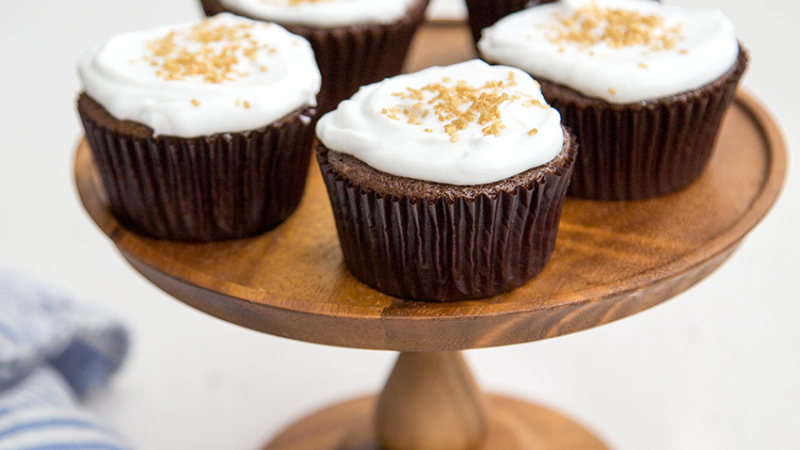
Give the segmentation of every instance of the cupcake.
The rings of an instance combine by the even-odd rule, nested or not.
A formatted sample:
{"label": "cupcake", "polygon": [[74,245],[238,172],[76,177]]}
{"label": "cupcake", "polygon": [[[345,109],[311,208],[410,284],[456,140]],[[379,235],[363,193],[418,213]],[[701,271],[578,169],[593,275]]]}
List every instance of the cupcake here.
{"label": "cupcake", "polygon": [[175,240],[208,241],[240,238],[268,230],[287,218],[299,203],[304,189],[317,116],[315,98],[321,80],[308,42],[276,25],[256,22],[227,13],[202,22],[120,35],[84,53],[77,66],[83,87],[77,106],[95,162],[108,197],[110,209],[126,227],[152,237]]}
{"label": "cupcake", "polygon": [[447,67],[434,67],[413,74],[397,76],[362,88],[352,98],[341,103],[336,110],[322,117],[317,126],[317,156],[328,191],[346,265],[353,275],[366,284],[389,295],[409,299],[433,301],[452,301],[488,297],[516,288],[538,274],[549,260],[555,243],[563,202],[576,155],[576,142],[561,126],[559,113],[545,103],[537,83],[524,72],[475,60]]}
{"label": "cupcake", "polygon": [[528,9],[507,17],[485,31],[478,46],[484,60],[521,68],[539,80],[546,100],[561,112],[564,124],[572,129],[581,145],[581,156],[577,163],[570,191],[570,195],[599,200],[637,200],[673,193],[686,187],[700,176],[711,155],[721,121],[747,64],[746,52],[739,46],[732,23],[718,10],[688,11],[651,2],[632,0],[601,0],[571,6],[571,2],[559,2]]}
{"label": "cupcake", "polygon": [[363,85],[373,83],[400,73],[414,33],[424,19],[424,14],[429,0],[200,0],[206,14],[210,16],[225,11],[255,19],[275,22],[308,39],[315,53],[323,79],[319,100],[322,113],[332,110],[340,101],[350,97]]}

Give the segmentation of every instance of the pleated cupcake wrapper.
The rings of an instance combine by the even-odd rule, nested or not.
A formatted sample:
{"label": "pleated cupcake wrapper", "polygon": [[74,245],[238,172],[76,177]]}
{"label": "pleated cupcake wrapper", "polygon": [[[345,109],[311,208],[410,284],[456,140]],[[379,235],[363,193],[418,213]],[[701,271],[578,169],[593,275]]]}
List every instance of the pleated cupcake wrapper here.
{"label": "pleated cupcake wrapper", "polygon": [[[532,0],[466,0],[468,12],[468,21],[475,44],[480,40],[483,29],[492,25],[504,17],[521,10],[525,8]],[[537,3],[548,3],[555,0],[545,0],[539,1],[533,0]]]}
{"label": "pleated cupcake wrapper", "polygon": [[224,8],[218,0],[200,0],[201,5],[206,16],[210,17],[219,13],[229,11],[225,7]]}
{"label": "pleated cupcake wrapper", "polygon": [[192,138],[183,138],[167,136],[143,138],[112,131],[98,124],[82,111],[81,116],[94,159],[108,197],[111,211],[123,225],[142,234],[158,238],[187,241],[213,241],[239,238],[261,233],[279,224],[295,210],[303,194],[310,158],[315,120],[305,124],[300,116],[315,117],[314,109],[308,109],[292,115],[271,126],[251,131]]}
{"label": "pleated cupcake wrapper", "polygon": [[576,136],[581,148],[569,190],[569,195],[594,200],[617,201],[646,199],[679,191],[699,178],[711,157],[721,122],[734,95],[736,86],[746,67],[746,55],[742,52],[739,67],[722,82],[702,88],[695,93],[676,96],[667,101],[649,102],[645,105],[634,104],[622,105],[596,104],[582,105],[570,99],[562,99],[552,93],[549,82],[541,80],[543,92],[549,104],[560,111],[563,124],[571,129]]}
{"label": "pleated cupcake wrapper", "polygon": [[327,149],[318,145],[317,155],[331,201],[345,263],[355,277],[369,286],[387,294],[401,298],[432,301],[452,301],[488,297],[516,288],[540,273],[551,256],[555,243],[563,204],[573,165],[572,161],[555,174],[547,174],[531,186],[519,187],[512,193],[502,192],[493,198],[483,194],[473,201],[461,199],[449,204],[444,198],[433,202],[389,195],[381,195],[352,184],[334,169],[328,160]]}
{"label": "pleated cupcake wrapper", "polygon": [[[428,0],[418,0],[405,17],[393,24],[379,24],[357,25],[332,28],[317,28],[291,24],[282,24],[286,29],[307,39],[313,48],[322,77],[322,84],[318,99],[319,106],[322,114],[336,108],[339,102],[349,98],[363,85],[370,84],[401,73],[410,44],[416,30],[423,20]],[[209,16],[226,10],[217,0],[201,0],[205,12]]]}

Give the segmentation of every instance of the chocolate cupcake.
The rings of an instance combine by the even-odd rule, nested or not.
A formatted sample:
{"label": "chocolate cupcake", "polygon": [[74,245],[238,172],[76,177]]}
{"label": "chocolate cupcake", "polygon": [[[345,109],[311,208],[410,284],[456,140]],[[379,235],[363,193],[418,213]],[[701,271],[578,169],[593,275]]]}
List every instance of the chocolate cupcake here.
{"label": "chocolate cupcake", "polygon": [[363,85],[373,83],[400,73],[413,36],[418,26],[423,22],[428,0],[200,0],[205,13],[210,16],[222,12],[230,12],[254,19],[275,22],[291,31],[308,39],[315,53],[323,79],[319,99],[321,111],[326,112],[335,108],[338,103],[354,94]]}
{"label": "chocolate cupcake", "polygon": [[561,126],[558,112],[546,105],[536,82],[519,70],[501,66],[493,67],[477,60],[446,67],[434,67],[414,74],[398,76],[366,87],[319,121],[317,155],[330,196],[345,263],[354,276],[371,287],[396,297],[430,301],[452,301],[489,297],[520,286],[542,271],[554,248],[563,202],[577,151],[577,144]]}
{"label": "chocolate cupcake", "polygon": [[710,159],[720,124],[747,64],[746,52],[740,48],[731,22],[717,10],[691,12],[655,3],[632,0],[601,0],[576,8],[560,2],[528,9],[507,17],[486,30],[478,46],[485,60],[521,68],[540,80],[546,100],[561,112],[564,124],[572,130],[581,144],[581,156],[576,165],[569,195],[598,200],[638,200],[672,193],[683,189],[699,177]]}
{"label": "chocolate cupcake", "polygon": [[224,14],[197,24],[175,26],[118,36],[84,54],[78,65],[84,91],[78,98],[78,110],[113,213],[126,226],[147,236],[172,240],[209,241],[239,238],[264,232],[286,219],[297,206],[303,193],[316,123],[315,95],[320,87],[320,77],[308,42],[278,26]]}

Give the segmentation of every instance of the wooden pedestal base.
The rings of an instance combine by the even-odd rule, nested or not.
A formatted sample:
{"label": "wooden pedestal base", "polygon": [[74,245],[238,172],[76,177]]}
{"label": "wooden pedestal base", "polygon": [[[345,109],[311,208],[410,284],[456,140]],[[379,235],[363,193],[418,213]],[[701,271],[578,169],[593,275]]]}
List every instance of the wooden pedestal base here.
{"label": "wooden pedestal base", "polygon": [[[488,425],[486,438],[480,450],[610,450],[599,439],[575,422],[555,412],[539,406],[503,396],[487,394],[484,398]],[[264,450],[380,450],[374,430],[376,396],[371,396],[339,404],[313,414],[290,426],[266,446]]]}
{"label": "wooden pedestal base", "polygon": [[345,402],[316,413],[292,425],[267,446],[265,450],[576,450],[609,450],[602,442],[575,422],[547,409],[507,397],[480,393],[460,352],[405,352],[400,355],[381,395]]}

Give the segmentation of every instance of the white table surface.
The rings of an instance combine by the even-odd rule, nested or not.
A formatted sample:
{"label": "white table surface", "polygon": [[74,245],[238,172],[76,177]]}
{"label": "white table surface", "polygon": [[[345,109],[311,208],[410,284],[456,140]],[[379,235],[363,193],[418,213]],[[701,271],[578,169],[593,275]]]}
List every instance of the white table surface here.
{"label": "white table surface", "polygon": [[[45,281],[74,297],[98,305],[126,319],[133,333],[132,355],[108,392],[94,397],[86,404],[125,434],[138,450],[195,450],[230,449],[256,450],[289,422],[330,403],[379,390],[392,366],[393,353],[325,347],[259,334],[202,314],[167,296],[134,272],[86,215],[77,198],[72,169],[75,146],[82,132],[74,106],[79,84],[73,67],[82,50],[117,33],[200,18],[201,11],[195,0],[30,0],[5,3],[0,25],[3,64],[0,103],[3,144],[0,153],[0,270],[10,270]],[[669,302],[616,323],[544,342],[465,352],[482,387],[550,405],[583,422],[617,450],[702,450],[800,449],[800,300],[799,241],[800,188],[792,174],[798,170],[796,158],[790,158],[789,179],[775,209],[751,234],[729,262],[703,282]],[[769,108],[783,128],[789,149],[798,148],[800,54],[797,49],[800,3],[775,0],[668,0],[672,5],[720,7],[734,22],[753,59],[742,85]],[[433,4],[438,17],[461,17],[465,8],[455,0],[440,0]]]}

